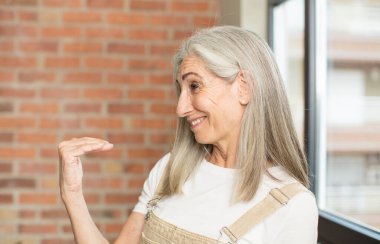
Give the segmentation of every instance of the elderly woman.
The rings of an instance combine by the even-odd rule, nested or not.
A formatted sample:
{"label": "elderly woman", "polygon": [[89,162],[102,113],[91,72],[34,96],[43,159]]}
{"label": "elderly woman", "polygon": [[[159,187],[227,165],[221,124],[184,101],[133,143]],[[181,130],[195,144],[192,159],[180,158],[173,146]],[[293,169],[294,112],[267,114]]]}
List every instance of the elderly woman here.
{"label": "elderly woman", "polygon": [[[279,72],[271,51],[265,42],[253,33],[236,27],[224,26],[201,30],[184,42],[174,59],[174,75],[178,98],[177,112],[178,126],[173,150],[156,163],[145,183],[139,200],[115,243],[218,243],[315,244],[317,240],[317,229],[318,213],[314,196],[308,189],[307,163],[294,129],[286,95]],[[103,140],[92,138],[81,138],[62,142],[59,147],[61,167],[61,194],[71,220],[76,241],[80,243],[108,243],[92,221],[83,197],[81,180],[83,174],[79,156],[94,151],[111,149],[113,145]]]}

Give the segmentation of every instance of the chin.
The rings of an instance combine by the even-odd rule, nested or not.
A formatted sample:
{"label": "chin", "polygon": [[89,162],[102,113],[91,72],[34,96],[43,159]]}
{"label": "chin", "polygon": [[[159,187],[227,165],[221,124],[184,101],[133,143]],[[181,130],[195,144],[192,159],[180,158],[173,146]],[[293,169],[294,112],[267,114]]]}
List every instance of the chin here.
{"label": "chin", "polygon": [[201,144],[205,144],[210,145],[208,144],[213,144],[211,140],[209,139],[211,138],[207,138],[200,136],[194,135],[194,137],[197,143]]}

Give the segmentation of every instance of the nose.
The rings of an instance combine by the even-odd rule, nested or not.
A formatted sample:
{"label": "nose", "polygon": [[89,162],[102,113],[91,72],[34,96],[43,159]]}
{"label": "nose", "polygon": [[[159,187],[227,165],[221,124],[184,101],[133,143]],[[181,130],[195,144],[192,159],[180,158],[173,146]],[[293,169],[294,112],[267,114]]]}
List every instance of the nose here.
{"label": "nose", "polygon": [[186,117],[193,109],[193,108],[189,94],[186,93],[188,92],[181,92],[180,96],[178,101],[177,108],[176,112],[178,117]]}

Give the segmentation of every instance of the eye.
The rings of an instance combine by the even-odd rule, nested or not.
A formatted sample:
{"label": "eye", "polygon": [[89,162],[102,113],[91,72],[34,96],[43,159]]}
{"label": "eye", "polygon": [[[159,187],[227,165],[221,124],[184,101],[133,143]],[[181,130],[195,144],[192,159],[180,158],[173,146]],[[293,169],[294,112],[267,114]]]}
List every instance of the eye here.
{"label": "eye", "polygon": [[193,91],[197,91],[197,88],[198,90],[200,86],[198,82],[191,82],[190,86],[190,90]]}

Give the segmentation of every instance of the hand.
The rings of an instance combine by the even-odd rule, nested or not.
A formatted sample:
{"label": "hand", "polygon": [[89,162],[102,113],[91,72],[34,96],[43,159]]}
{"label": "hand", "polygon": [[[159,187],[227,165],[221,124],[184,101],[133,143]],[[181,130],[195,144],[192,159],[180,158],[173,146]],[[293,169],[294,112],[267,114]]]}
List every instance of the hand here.
{"label": "hand", "polygon": [[60,187],[62,199],[71,194],[82,193],[82,181],[83,175],[82,164],[79,156],[92,152],[109,150],[113,148],[113,144],[106,141],[100,139],[87,137],[81,138],[74,138],[70,140],[61,142],[58,147],[60,163]]}

